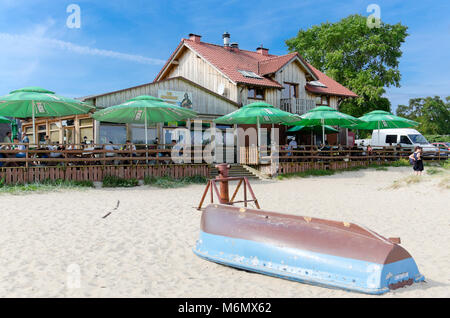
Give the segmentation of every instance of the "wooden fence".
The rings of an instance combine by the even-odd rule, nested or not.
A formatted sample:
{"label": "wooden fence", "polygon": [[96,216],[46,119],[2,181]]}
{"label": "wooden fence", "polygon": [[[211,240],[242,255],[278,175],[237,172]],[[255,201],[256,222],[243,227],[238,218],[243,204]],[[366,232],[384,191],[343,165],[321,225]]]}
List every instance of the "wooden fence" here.
{"label": "wooden fence", "polygon": [[133,179],[142,180],[146,177],[157,177],[168,176],[177,179],[192,176],[200,176],[209,177],[209,165],[205,164],[196,164],[184,165],[172,164],[170,165],[115,165],[107,166],[103,165],[95,166],[62,166],[40,167],[14,167],[0,168],[0,179],[6,184],[20,184],[40,182],[47,180],[54,180],[81,181],[85,180],[90,181],[102,181],[105,176],[115,176],[127,179]]}

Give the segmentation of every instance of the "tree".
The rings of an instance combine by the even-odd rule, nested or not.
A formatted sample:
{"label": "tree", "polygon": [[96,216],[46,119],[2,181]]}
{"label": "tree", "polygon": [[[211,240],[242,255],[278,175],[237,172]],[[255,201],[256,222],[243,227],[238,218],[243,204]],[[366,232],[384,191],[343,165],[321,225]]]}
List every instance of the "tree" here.
{"label": "tree", "polygon": [[358,117],[370,111],[377,109],[390,110],[390,102],[381,96],[385,93],[385,87],[395,86],[400,87],[401,74],[398,69],[399,59],[402,54],[400,48],[407,35],[407,27],[399,23],[392,25],[381,22],[380,27],[368,28],[367,23],[367,18],[360,15],[352,15],[335,23],[326,22],[298,32],[297,36],[286,41],[289,51],[296,51],[314,66],[338,82],[347,87],[357,94],[358,98],[344,101],[341,105],[341,111],[345,112]]}
{"label": "tree", "polygon": [[433,97],[409,99],[409,105],[399,105],[397,108],[397,115],[417,121],[420,124],[418,128],[423,134],[436,134],[441,135],[450,134],[450,96],[446,97],[445,101],[438,96]]}

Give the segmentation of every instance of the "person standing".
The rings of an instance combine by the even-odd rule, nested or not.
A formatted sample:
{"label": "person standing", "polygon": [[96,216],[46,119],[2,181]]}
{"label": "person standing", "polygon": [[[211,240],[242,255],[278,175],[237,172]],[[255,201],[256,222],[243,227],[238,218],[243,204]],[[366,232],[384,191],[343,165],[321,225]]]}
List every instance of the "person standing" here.
{"label": "person standing", "polygon": [[3,143],[7,143],[11,144],[12,142],[11,136],[11,132],[9,131],[8,131],[5,136],[3,142]]}
{"label": "person standing", "polygon": [[413,166],[414,174],[417,175],[422,175],[422,173],[424,169],[423,160],[422,155],[423,157],[423,150],[420,146],[416,146],[414,151],[409,157],[409,159],[413,161]]}

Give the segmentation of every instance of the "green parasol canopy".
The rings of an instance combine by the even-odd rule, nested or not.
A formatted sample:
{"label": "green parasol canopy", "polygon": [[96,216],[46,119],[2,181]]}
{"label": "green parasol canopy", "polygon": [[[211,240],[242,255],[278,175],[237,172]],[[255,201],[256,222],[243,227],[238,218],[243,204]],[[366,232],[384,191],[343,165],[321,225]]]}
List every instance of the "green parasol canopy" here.
{"label": "green parasol canopy", "polygon": [[294,125],[309,126],[322,126],[322,134],[323,142],[325,139],[325,125],[338,126],[346,128],[353,128],[364,121],[349,115],[342,113],[331,107],[325,106],[319,106],[300,116],[301,120],[297,122],[293,123]]}
{"label": "green parasol canopy", "polygon": [[0,123],[4,123],[11,124],[12,122],[11,120],[5,117],[1,116],[0,117]]}
{"label": "green parasol canopy", "polygon": [[214,120],[215,123],[224,124],[256,124],[258,136],[257,142],[259,147],[261,142],[261,131],[260,124],[272,124],[272,128],[274,124],[288,124],[299,120],[300,116],[287,112],[283,111],[265,102],[253,102],[255,103],[248,104],[233,112],[224,116],[218,118]]}
{"label": "green parasol canopy", "polygon": [[37,87],[28,87],[22,89],[16,90],[7,95],[0,97],[0,115],[20,118],[37,117],[55,117],[89,113],[88,112],[95,109],[93,106],[75,99],[68,98],[57,95],[53,92]]}
{"label": "green parasol canopy", "polygon": [[27,118],[31,117],[33,120],[33,133],[34,141],[36,141],[35,134],[35,117],[56,117],[83,114],[95,109],[94,107],[81,101],[57,95],[53,92],[39,87],[28,87],[16,90],[15,90],[4,96],[0,97],[0,115],[21,118]]}
{"label": "green parasol canopy", "polygon": [[365,122],[359,124],[352,129],[365,129],[370,130],[377,129],[400,128],[405,128],[416,127],[420,124],[411,120],[394,115],[386,111],[381,110],[377,110],[370,112],[359,118]]}
{"label": "green parasol canopy", "polygon": [[300,117],[296,115],[281,110],[267,103],[263,102],[255,102],[242,107],[234,112],[218,118],[213,121],[221,124],[279,124],[283,123],[286,124],[294,122],[299,121]]}
{"label": "green parasol canopy", "polygon": [[91,116],[96,120],[100,121],[120,123],[126,123],[145,124],[146,145],[148,143],[147,130],[148,123],[159,123],[180,121],[196,117],[197,113],[189,109],[167,103],[161,99],[151,96],[143,95],[129,100],[122,104],[109,107],[96,112]]}
{"label": "green parasol canopy", "polygon": [[[380,129],[399,128],[405,128],[416,127],[420,124],[411,120],[394,115],[386,111],[380,110],[375,110],[359,118],[365,122],[359,124],[355,127],[353,129],[373,130],[376,129],[379,131]],[[380,135],[378,132],[378,144],[380,144]]]}
{"label": "green parasol canopy", "polygon": [[[295,126],[289,129],[288,132],[295,132],[302,131],[300,132],[310,133],[312,132],[317,133],[321,133],[322,131],[322,127],[320,126],[305,126],[297,125],[299,126]],[[337,133],[340,131],[328,125],[324,125],[325,131],[327,133]]]}

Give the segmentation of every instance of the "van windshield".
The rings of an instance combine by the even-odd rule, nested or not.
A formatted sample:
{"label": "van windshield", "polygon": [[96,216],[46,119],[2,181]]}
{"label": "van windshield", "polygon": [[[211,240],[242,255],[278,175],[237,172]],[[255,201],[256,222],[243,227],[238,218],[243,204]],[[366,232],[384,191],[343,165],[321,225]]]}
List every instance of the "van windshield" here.
{"label": "van windshield", "polygon": [[410,134],[408,135],[411,140],[414,144],[426,144],[430,143],[425,139],[425,137],[420,134]]}

